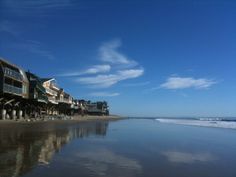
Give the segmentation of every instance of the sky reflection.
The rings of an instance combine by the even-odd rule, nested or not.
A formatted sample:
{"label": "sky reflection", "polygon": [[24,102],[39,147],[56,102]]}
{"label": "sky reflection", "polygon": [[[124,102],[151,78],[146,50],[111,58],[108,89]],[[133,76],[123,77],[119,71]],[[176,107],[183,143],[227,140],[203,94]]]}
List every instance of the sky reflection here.
{"label": "sky reflection", "polygon": [[116,176],[135,176],[142,171],[142,167],[140,163],[137,160],[126,157],[124,155],[120,155],[110,150],[105,148],[101,148],[96,150],[95,151],[93,147],[93,150],[89,150],[81,151],[76,154],[77,158],[78,156],[82,162],[80,165],[90,171],[90,173],[95,174],[98,176],[108,176],[113,174],[116,173]]}
{"label": "sky reflection", "polygon": [[208,153],[191,153],[187,152],[171,151],[164,151],[166,152],[162,152],[162,155],[166,156],[169,162],[178,163],[186,163],[190,164],[198,162],[207,162],[214,161],[216,159],[212,154]]}

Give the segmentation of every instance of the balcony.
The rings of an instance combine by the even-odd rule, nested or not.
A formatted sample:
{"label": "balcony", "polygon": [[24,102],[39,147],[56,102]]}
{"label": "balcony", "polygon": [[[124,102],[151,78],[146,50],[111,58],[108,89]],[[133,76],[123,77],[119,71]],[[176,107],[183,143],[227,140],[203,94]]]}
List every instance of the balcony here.
{"label": "balcony", "polygon": [[23,81],[23,78],[21,74],[20,73],[13,70],[9,68],[5,67],[4,70],[4,75],[8,77],[12,78],[19,81]]}
{"label": "balcony", "polygon": [[72,101],[70,99],[66,98],[65,99],[64,97],[63,102],[67,104],[72,104]]}
{"label": "balcony", "polygon": [[39,94],[37,98],[38,102],[42,102],[47,103],[48,101],[48,99],[46,95]]}
{"label": "balcony", "polygon": [[57,97],[57,100],[59,103],[72,104],[72,99],[70,98],[61,97]]}
{"label": "balcony", "polygon": [[57,96],[57,92],[48,88],[44,88],[46,89],[46,93],[53,96]]}
{"label": "balcony", "polygon": [[48,97],[48,101],[54,104],[58,104],[57,100],[55,99],[57,98],[52,97]]}
{"label": "balcony", "polygon": [[11,93],[12,94],[21,95],[22,93],[22,88],[16,87],[8,84],[4,84],[4,89],[3,87],[4,92]]}
{"label": "balcony", "polygon": [[46,90],[41,83],[37,83],[36,87],[39,91],[40,89],[40,92],[45,93],[46,91]]}

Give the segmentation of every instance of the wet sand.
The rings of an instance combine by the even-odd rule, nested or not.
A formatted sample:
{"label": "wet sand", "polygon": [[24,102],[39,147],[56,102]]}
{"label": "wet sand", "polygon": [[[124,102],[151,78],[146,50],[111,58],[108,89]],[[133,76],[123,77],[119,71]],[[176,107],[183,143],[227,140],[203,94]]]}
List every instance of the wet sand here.
{"label": "wet sand", "polygon": [[114,120],[123,119],[124,117],[119,116],[115,115],[105,116],[97,116],[87,115],[83,116],[79,115],[77,116],[73,116],[73,120],[79,121],[83,121],[98,120]]}
{"label": "wet sand", "polygon": [[235,139],[236,131],[231,129],[214,128],[206,127],[171,124],[162,123],[154,119],[128,119],[117,121],[113,118],[107,121],[108,117],[102,120],[102,117],[93,116],[89,117],[77,117],[76,120],[61,120],[42,122],[18,123],[0,124],[0,177],[20,177],[67,177],[69,173],[69,177],[157,177],[157,176],[170,177],[235,177],[236,151],[235,152],[236,143]]}
{"label": "wet sand", "polygon": [[101,120],[112,121],[123,119],[125,119],[125,117],[123,117],[115,115],[104,116],[86,115],[83,116],[79,115],[74,115],[76,116],[71,116],[71,118],[69,119],[56,119],[56,118],[53,120],[49,119],[39,120],[30,119],[30,121],[24,120],[0,120],[0,126],[8,124],[24,124],[41,123],[47,123],[51,122],[58,123],[71,123],[91,121],[97,121]]}

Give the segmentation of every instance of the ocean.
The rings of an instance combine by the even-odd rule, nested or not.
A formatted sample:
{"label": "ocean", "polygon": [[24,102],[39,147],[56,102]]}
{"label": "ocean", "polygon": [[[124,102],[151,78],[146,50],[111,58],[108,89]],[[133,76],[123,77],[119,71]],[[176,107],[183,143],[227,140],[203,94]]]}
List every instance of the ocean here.
{"label": "ocean", "polygon": [[154,118],[150,119],[133,118],[115,121],[96,121],[76,123],[70,122],[58,123],[54,122],[25,124],[12,124],[6,125],[0,124],[0,177],[20,176],[27,177],[91,177],[175,177],[236,177],[236,171],[235,167],[236,161],[236,131],[234,119],[210,118],[175,119],[171,118]]}

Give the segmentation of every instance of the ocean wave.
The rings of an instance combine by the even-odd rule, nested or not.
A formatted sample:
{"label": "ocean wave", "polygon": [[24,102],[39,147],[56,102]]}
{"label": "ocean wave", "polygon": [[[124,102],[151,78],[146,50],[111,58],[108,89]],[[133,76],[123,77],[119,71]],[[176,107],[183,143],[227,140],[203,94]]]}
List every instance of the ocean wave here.
{"label": "ocean wave", "polygon": [[235,120],[226,120],[218,118],[201,118],[197,120],[189,119],[191,120],[183,119],[162,119],[158,118],[156,120],[162,123],[168,123],[173,124],[186,125],[195,126],[210,127],[221,128],[236,129],[236,124]]}

